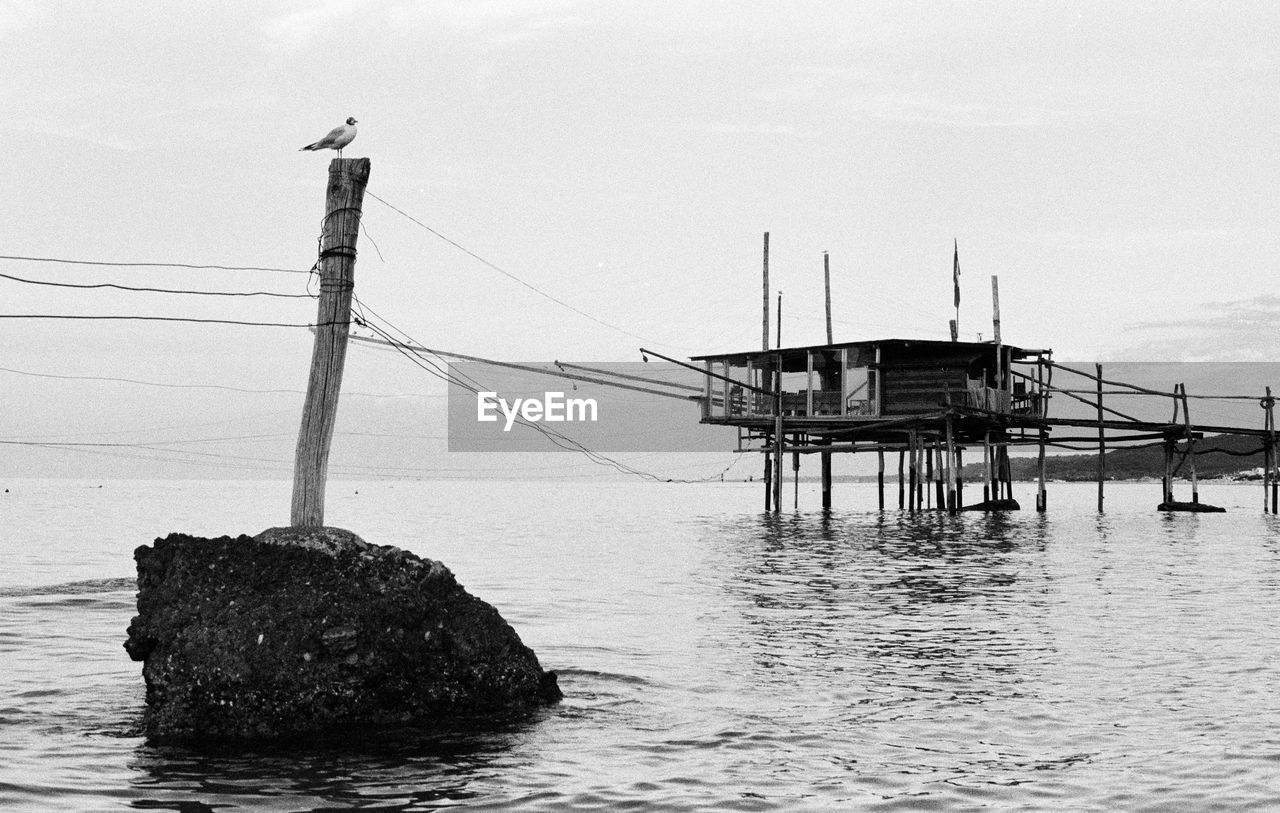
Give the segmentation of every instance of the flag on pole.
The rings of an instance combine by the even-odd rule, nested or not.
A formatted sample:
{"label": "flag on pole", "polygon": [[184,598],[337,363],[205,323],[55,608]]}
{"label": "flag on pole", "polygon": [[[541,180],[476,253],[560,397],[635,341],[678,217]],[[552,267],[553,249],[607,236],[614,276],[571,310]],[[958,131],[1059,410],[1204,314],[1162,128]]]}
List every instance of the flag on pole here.
{"label": "flag on pole", "polygon": [[955,241],[955,248],[953,274],[954,298],[954,307],[958,309],[960,304],[960,285],[959,283],[960,269],[958,257],[958,241]]}

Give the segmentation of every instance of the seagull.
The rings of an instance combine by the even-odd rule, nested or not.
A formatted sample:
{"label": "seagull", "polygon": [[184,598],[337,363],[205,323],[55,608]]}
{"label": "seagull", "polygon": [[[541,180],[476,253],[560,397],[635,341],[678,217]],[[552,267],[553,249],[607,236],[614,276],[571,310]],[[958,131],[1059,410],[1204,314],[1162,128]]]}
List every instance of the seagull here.
{"label": "seagull", "polygon": [[356,119],[350,117],[346,119],[345,124],[335,128],[319,140],[299,149],[313,151],[324,149],[336,149],[340,160],[342,149],[353,141],[357,133]]}

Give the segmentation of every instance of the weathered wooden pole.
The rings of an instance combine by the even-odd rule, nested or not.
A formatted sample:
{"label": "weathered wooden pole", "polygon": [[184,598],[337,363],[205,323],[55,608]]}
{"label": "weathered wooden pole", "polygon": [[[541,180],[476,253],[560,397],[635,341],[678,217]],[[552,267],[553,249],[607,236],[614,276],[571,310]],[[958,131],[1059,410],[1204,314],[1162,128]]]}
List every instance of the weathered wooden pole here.
{"label": "weathered wooden pole", "polygon": [[883,449],[877,449],[878,463],[878,508],[882,513],[885,507],[885,495],[884,491],[885,479],[885,458]]}
{"label": "weathered wooden pole", "polygon": [[1192,499],[1193,504],[1199,503],[1197,470],[1196,466],[1193,431],[1189,413],[1189,404],[1184,382],[1180,386],[1183,413],[1188,446],[1188,459],[1190,466],[1191,477]]}
{"label": "weathered wooden pole", "polygon": [[1276,514],[1280,504],[1280,486],[1278,482],[1280,478],[1280,464],[1278,466],[1275,430],[1274,408],[1275,402],[1271,393],[1271,387],[1266,387],[1266,420],[1268,432],[1268,446],[1270,453],[1271,513]]}
{"label": "weathered wooden pole", "polygon": [[[777,315],[776,338],[776,348],[781,349],[782,317],[782,292],[779,292],[777,298]],[[779,381],[781,374],[781,358],[779,358]]]}
{"label": "weathered wooden pole", "polygon": [[958,505],[957,472],[956,448],[954,443],[953,420],[949,413],[945,419],[945,467],[947,479],[947,489],[945,507],[949,513],[956,513]]}
{"label": "weathered wooden pole", "polygon": [[983,474],[984,478],[983,489],[983,501],[988,502],[991,498],[992,475],[991,456],[990,434],[989,430],[984,433],[984,445]]}
{"label": "weathered wooden pole", "polygon": [[1163,443],[1164,471],[1162,481],[1163,491],[1162,502],[1169,503],[1173,502],[1173,459],[1175,442],[1173,438],[1166,434]]}
{"label": "weathered wooden pole", "polygon": [[764,459],[765,511],[769,513],[772,509],[772,498],[773,494],[772,479],[773,474],[772,455],[772,434],[766,433],[765,439],[766,449],[764,453]]}
{"label": "weathered wooden pole", "polygon": [[776,381],[774,446],[773,501],[775,513],[781,513],[783,478],[784,434],[782,391],[782,359],[779,353],[775,382]]}
{"label": "weathered wooden pole", "polygon": [[1038,511],[1043,512],[1047,511],[1046,470],[1046,452],[1047,430],[1042,428],[1039,432],[1038,455],[1038,479],[1039,483],[1036,506]]}
{"label": "weathered wooden pole", "polygon": [[919,474],[918,465],[918,445],[916,432],[912,430],[908,435],[909,453],[909,487],[908,510],[913,511],[918,510],[918,478]]}
{"label": "weathered wooden pole", "polygon": [[[799,475],[800,469],[800,453],[797,451],[793,451],[793,510],[798,510]],[[798,448],[800,445],[800,435],[794,435],[793,442]]]}
{"label": "weathered wooden pole", "polygon": [[928,450],[928,464],[925,468],[925,477],[928,481],[928,487],[924,488],[930,493],[924,497],[924,505],[942,511],[943,506],[942,487],[942,456],[938,449],[938,443],[935,439]]}
{"label": "weathered wooden pole", "polygon": [[319,267],[320,284],[313,354],[296,450],[290,524],[297,527],[323,526],[327,466],[347,348],[357,243],[362,203],[370,171],[369,158],[335,159],[330,163],[325,213],[320,244]]}
{"label": "weathered wooden pole", "polygon": [[1097,473],[1098,481],[1097,510],[1101,513],[1104,509],[1104,484],[1106,475],[1105,460],[1105,433],[1104,426],[1102,370],[1101,364],[1095,364],[1097,378],[1096,382],[1098,441],[1098,450]]}
{"label": "weathered wooden pole", "polygon": [[[830,510],[832,503],[832,457],[830,452],[822,452],[820,456],[821,464],[822,506],[823,510]],[[831,441],[827,438],[825,445],[830,445]]]}
{"label": "weathered wooden pole", "polygon": [[906,454],[906,450],[899,450],[898,461],[898,509],[902,511],[905,507],[905,488],[904,465]]}
{"label": "weathered wooden pole", "polygon": [[954,458],[957,510],[963,509],[964,502],[963,497],[964,480],[963,473],[963,447],[957,445]]}
{"label": "weathered wooden pole", "polygon": [[769,351],[769,334],[770,308],[769,285],[769,232],[765,232],[763,238],[763,296],[762,319],[763,323],[762,342],[762,351]]}
{"label": "weathered wooden pole", "polygon": [[829,345],[833,344],[832,312],[831,303],[831,292],[829,262],[829,257],[827,252],[823,252],[824,266],[826,326],[827,344]]}

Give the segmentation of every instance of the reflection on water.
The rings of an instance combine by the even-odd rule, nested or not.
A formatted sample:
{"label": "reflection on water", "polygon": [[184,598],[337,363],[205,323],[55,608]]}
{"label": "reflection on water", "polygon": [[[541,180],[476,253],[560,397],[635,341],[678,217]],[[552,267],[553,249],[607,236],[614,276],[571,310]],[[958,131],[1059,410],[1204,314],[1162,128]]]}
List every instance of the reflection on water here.
{"label": "reflection on water", "polygon": [[192,796],[218,799],[221,805],[253,807],[274,799],[306,799],[309,806],[372,807],[388,811],[429,809],[439,803],[466,802],[483,792],[470,788],[477,778],[505,768],[511,752],[546,713],[541,712],[510,719],[485,718],[428,731],[414,730],[359,732],[325,740],[290,741],[249,748],[230,746],[194,747],[141,744],[130,764],[138,797],[131,802],[134,808],[192,810]]}
{"label": "reflection on water", "polygon": [[[0,809],[335,810],[649,810],[1268,809],[1280,748],[1279,662],[1280,520],[1232,504],[1226,516],[1154,513],[1149,490],[1110,489],[1106,515],[1094,511],[1095,489],[1056,487],[1051,512],[948,516],[937,512],[758,513],[758,490],[729,487],[542,487],[515,482],[360,488],[389,527],[406,504],[440,506],[419,552],[444,559],[480,597],[493,601],[561,681],[565,702],[523,717],[244,749],[150,745],[132,733],[142,701],[140,673],[121,648],[134,597],[130,570],[132,545],[149,537],[127,525],[109,534],[118,549],[108,553],[64,530],[57,546],[30,544],[12,561],[24,562],[0,592]],[[74,581],[93,559],[122,564]],[[252,485],[231,485],[235,497],[256,506]],[[166,505],[188,493],[175,485],[160,492]],[[195,483],[183,511],[199,504],[201,487]],[[52,490],[39,519],[63,498]]]}

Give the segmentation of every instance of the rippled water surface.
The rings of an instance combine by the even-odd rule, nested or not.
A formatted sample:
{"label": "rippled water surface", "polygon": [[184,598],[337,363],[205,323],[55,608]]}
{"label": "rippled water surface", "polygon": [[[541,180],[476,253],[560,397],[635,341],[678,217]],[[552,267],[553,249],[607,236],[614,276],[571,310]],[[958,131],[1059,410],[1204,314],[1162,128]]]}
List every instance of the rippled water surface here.
{"label": "rippled water surface", "polygon": [[[522,810],[1274,810],[1280,798],[1280,523],[1262,513],[1260,487],[1203,486],[1202,498],[1230,509],[1218,515],[1158,515],[1158,485],[1111,485],[1105,515],[1096,514],[1093,486],[1052,486],[1050,513],[938,515],[872,511],[874,492],[862,485],[837,486],[836,510],[762,515],[760,484],[671,485],[483,482],[330,484],[327,520],[367,538],[445,561],[470,591],[496,605],[559,680],[567,699],[531,717],[241,749],[154,747],[134,733],[144,697],[140,669],[121,648],[134,607],[132,549],[172,530],[209,535],[253,533],[281,522],[289,503],[287,483],[15,481],[0,498],[5,566],[0,571],[0,810],[420,810],[444,808]],[[800,507],[819,500],[806,488]]]}

